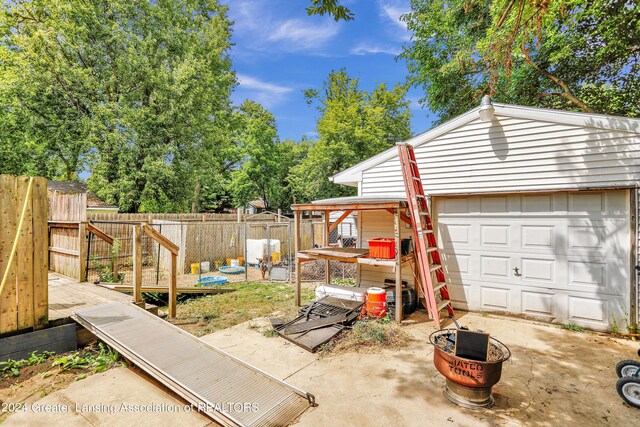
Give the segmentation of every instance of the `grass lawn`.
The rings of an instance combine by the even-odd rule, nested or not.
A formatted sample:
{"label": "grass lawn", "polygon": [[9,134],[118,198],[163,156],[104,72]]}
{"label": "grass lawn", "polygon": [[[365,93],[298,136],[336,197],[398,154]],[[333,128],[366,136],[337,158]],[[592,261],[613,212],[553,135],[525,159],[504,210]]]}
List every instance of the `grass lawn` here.
{"label": "grass lawn", "polygon": [[[192,298],[177,304],[177,317],[168,321],[197,336],[201,336],[219,330],[224,329],[255,318],[273,315],[286,318],[293,318],[297,310],[294,300],[294,287],[287,283],[271,283],[244,282],[227,285],[226,289],[234,289],[234,292]],[[303,287],[301,296],[303,305],[314,299],[314,289]]]}

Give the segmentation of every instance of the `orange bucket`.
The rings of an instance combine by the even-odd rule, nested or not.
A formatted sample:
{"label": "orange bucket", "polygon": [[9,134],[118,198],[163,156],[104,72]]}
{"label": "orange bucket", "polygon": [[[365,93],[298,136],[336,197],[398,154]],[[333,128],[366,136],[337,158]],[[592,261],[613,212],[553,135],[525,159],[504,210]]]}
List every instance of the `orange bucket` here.
{"label": "orange bucket", "polygon": [[373,287],[368,289],[367,294],[366,308],[369,316],[378,318],[385,317],[386,315],[387,304],[386,299],[386,291],[381,288]]}

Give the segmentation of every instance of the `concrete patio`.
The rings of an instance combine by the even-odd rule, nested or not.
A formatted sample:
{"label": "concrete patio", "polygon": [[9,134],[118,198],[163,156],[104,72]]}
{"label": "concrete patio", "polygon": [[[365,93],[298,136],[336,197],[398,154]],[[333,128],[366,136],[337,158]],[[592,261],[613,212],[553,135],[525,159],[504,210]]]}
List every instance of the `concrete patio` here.
{"label": "concrete patio", "polygon": [[[615,391],[615,365],[619,360],[636,357],[637,343],[592,334],[567,331],[556,326],[503,317],[467,313],[460,316],[460,323],[487,331],[510,347],[514,357],[505,364],[501,382],[493,389],[497,404],[490,410],[470,411],[453,405],[442,395],[443,379],[432,365],[432,347],[426,342],[433,329],[421,316],[411,316],[418,321],[405,327],[414,339],[413,345],[403,350],[366,354],[353,353],[322,358],[304,351],[282,339],[264,337],[255,326],[266,325],[266,319],[259,319],[203,337],[206,341],[314,395],[319,405],[304,413],[297,425],[306,426],[458,425],[462,426],[525,425],[545,426],[566,425],[596,426],[607,425],[623,426],[640,425],[640,411],[625,405]],[[74,413],[75,402],[83,405],[116,404],[184,404],[129,370],[119,368],[83,380],[40,400],[41,404],[66,402],[73,409],[68,413],[22,412],[8,418],[5,425],[157,425],[170,423],[180,425],[208,425],[210,421],[198,413],[172,412],[94,412]]]}

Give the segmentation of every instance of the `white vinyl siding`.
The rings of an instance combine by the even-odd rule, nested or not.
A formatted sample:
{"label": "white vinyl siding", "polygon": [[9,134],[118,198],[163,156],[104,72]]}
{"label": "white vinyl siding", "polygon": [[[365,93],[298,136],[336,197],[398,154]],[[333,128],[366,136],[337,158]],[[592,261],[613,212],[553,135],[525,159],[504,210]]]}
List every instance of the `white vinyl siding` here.
{"label": "white vinyl siding", "polygon": [[622,328],[630,319],[630,229],[629,192],[625,190],[584,192],[558,192],[547,194],[519,194],[460,197],[435,197],[439,246],[442,248],[449,289],[455,307],[472,310],[498,311],[531,316],[547,321],[561,323],[572,322],[591,329],[605,330],[614,325]]}
{"label": "white vinyl siding", "polygon": [[[360,234],[358,237],[358,247],[369,248],[368,240],[379,238],[394,238],[394,217],[391,213],[384,211],[360,211]],[[368,287],[375,286],[381,286],[385,279],[395,280],[395,274],[392,267],[378,266],[373,266],[365,264],[359,264],[358,281],[360,286]],[[402,273],[403,281],[407,281],[412,288],[414,282],[413,269],[409,264],[405,263],[402,269]],[[412,238],[413,234],[412,229],[407,227],[404,222],[401,222],[401,236],[404,238]]]}
{"label": "white vinyl siding", "polygon": [[[620,188],[636,186],[640,180],[640,133],[630,132],[501,116],[496,116],[496,120],[490,123],[476,119],[415,147],[415,152],[426,193],[433,195],[444,194],[468,194],[493,192],[563,190],[595,188]],[[363,171],[360,187],[360,196],[372,196],[383,194],[404,195],[404,190],[398,156],[394,157]]]}

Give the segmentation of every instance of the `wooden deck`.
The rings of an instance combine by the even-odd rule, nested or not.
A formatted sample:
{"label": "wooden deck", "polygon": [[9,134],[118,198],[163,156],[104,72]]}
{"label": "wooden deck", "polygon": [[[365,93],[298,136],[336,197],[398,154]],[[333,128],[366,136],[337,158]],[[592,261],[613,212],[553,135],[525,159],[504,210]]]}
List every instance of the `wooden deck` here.
{"label": "wooden deck", "polygon": [[86,282],[80,283],[69,277],[53,272],[49,272],[48,278],[49,302],[49,321],[70,317],[73,311],[83,308],[109,303],[121,301],[134,301],[131,296]]}

